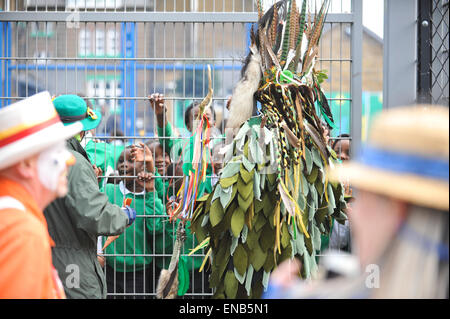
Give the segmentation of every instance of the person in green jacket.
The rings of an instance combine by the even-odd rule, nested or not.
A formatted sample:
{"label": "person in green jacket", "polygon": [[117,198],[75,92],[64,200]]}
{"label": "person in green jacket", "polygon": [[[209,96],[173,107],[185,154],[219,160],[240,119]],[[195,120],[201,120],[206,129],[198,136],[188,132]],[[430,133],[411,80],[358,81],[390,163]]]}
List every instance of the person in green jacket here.
{"label": "person in green jacket", "polygon": [[53,201],[44,211],[50,235],[56,244],[52,249],[52,259],[62,281],[67,298],[105,298],[107,293],[105,276],[97,258],[97,237],[101,235],[107,236],[121,234],[125,228],[133,223],[135,218],[135,212],[131,207],[122,208],[109,202],[107,196],[100,192],[93,167],[80,143],[86,131],[96,128],[100,121],[100,114],[88,108],[84,100],[76,95],[62,95],[55,98],[53,102],[62,122],[66,125],[79,121],[83,124],[83,130],[76,138],[72,138],[67,141],[68,148],[76,158],[76,162],[69,171],[68,178],[68,194],[64,197]]}
{"label": "person in green jacket", "polygon": [[[134,224],[105,249],[106,261],[105,269],[107,281],[108,293],[112,295],[133,294],[135,298],[140,298],[153,292],[155,274],[152,262],[152,252],[159,250],[158,238],[163,232],[165,220],[164,221],[165,210],[160,198],[155,191],[154,166],[152,157],[148,155],[145,159],[135,156],[136,145],[126,147],[119,157],[117,166],[121,179],[120,183],[109,183],[105,185],[105,192],[110,201],[120,205],[128,198],[132,201],[131,205],[136,211],[138,215]],[[166,239],[171,242],[173,238]]]}

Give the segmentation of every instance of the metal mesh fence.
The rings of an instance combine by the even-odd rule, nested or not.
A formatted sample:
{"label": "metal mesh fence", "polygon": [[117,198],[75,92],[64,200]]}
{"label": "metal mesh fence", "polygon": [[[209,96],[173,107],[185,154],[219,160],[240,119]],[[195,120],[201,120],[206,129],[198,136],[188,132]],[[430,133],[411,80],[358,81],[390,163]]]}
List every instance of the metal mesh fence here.
{"label": "metal mesh fence", "polygon": [[434,0],[432,1],[419,1],[418,28],[418,34],[419,38],[418,45],[418,101],[423,102],[446,105],[449,104],[449,31],[449,4],[448,0]]}
{"label": "metal mesh fence", "polygon": [[[207,66],[211,64],[214,94],[213,100],[215,136],[212,143],[220,143],[228,114],[226,102],[239,78],[242,61],[248,51],[250,26],[257,20],[256,5],[252,0],[168,0],[164,1],[146,0],[18,0],[5,2],[0,16],[1,32],[1,107],[47,89],[52,95],[79,94],[102,113],[102,121],[93,134],[85,137],[85,146],[92,161],[103,169],[99,184],[105,192],[107,183],[120,190],[120,182],[124,180],[117,165],[124,146],[141,142],[149,144],[160,172],[155,178],[160,180],[166,188],[160,199],[163,207],[176,192],[177,181],[183,176],[175,168],[166,140],[187,142],[191,133],[186,126],[185,113],[191,102],[202,99],[208,93]],[[328,70],[328,78],[322,87],[329,99],[339,129],[331,134],[331,140],[347,139],[358,145],[360,140],[361,96],[361,49],[354,37],[361,33],[361,2],[340,0],[332,2],[321,42],[320,58],[317,68]],[[172,252],[175,229],[168,220],[167,215],[154,206],[137,209],[137,219],[148,222],[134,223],[124,235],[124,241],[112,243],[109,251],[99,251],[106,259],[105,271],[108,279],[108,296],[112,298],[131,297],[154,297],[159,271],[168,266]],[[158,137],[157,120],[147,98],[152,93],[164,94],[167,111],[166,121],[173,127],[173,136]],[[188,262],[190,285],[184,298],[208,298],[212,293],[208,286],[207,272],[201,273]],[[156,203],[158,195],[156,191],[142,195],[136,190],[132,196],[136,204],[143,195],[143,203]],[[192,236],[180,254],[188,259],[189,249],[197,245]],[[131,287],[124,287],[130,278],[137,278],[142,281],[133,283]],[[109,198],[119,204],[120,192]],[[162,155],[158,153],[157,141],[161,141]],[[196,258],[202,260],[205,255],[202,251]],[[134,179],[137,175],[136,169],[130,176]],[[349,132],[348,136],[340,136],[344,131]],[[142,263],[148,266],[143,270]]]}
{"label": "metal mesh fence", "polygon": [[442,1],[434,0],[433,4],[431,25],[432,29],[432,38],[431,42],[432,56],[431,66],[432,72],[432,87],[431,91],[433,103],[439,103],[445,105],[449,105],[449,78],[450,74],[449,71],[449,1]]}

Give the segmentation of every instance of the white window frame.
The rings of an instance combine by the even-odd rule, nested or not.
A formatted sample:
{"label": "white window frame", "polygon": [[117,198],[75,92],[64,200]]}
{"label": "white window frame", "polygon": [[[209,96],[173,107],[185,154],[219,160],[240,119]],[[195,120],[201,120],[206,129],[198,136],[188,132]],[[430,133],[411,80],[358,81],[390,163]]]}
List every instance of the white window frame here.
{"label": "white window frame", "polygon": [[106,55],[109,56],[118,56],[120,51],[119,44],[120,44],[119,39],[120,33],[115,29],[109,29],[107,30],[106,39]]}
{"label": "white window frame", "polygon": [[87,56],[91,54],[92,54],[91,31],[85,28],[81,29],[80,29],[78,38],[79,42],[78,43],[78,51],[80,56]]}
{"label": "white window frame", "polygon": [[104,56],[105,54],[105,34],[104,30],[98,29],[96,29],[95,32],[95,55],[98,56]]}

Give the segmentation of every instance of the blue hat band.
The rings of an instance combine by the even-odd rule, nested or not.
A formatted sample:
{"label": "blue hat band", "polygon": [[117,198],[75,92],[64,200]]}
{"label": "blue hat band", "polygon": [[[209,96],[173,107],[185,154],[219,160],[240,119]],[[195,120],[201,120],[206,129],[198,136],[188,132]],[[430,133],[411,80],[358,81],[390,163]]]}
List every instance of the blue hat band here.
{"label": "blue hat band", "polygon": [[412,174],[441,180],[445,181],[449,181],[449,160],[445,160],[425,157],[416,155],[383,150],[368,146],[365,146],[359,159],[360,163],[370,166],[398,173]]}

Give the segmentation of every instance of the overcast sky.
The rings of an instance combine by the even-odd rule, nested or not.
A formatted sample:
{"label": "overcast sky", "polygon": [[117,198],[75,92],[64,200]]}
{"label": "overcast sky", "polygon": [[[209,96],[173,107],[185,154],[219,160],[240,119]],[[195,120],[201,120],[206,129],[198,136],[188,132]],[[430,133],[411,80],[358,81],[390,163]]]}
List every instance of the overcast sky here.
{"label": "overcast sky", "polygon": [[365,26],[374,32],[380,37],[383,38],[383,28],[384,22],[383,24],[384,8],[384,0],[363,0],[363,25]]}

